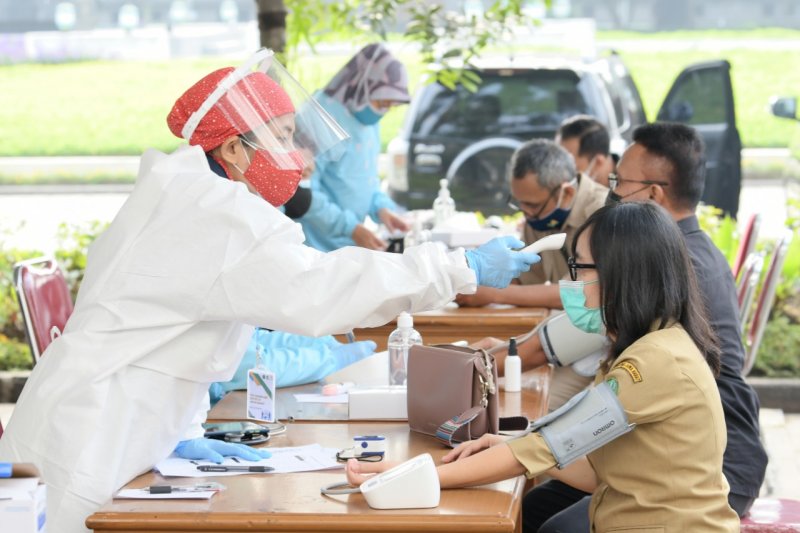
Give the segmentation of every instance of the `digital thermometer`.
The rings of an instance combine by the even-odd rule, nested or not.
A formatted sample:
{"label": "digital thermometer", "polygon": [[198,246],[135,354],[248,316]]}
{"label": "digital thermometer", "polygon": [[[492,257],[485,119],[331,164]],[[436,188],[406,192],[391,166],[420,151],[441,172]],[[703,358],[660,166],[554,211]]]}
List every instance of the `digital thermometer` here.
{"label": "digital thermometer", "polygon": [[565,242],[567,235],[566,233],[559,233],[544,237],[519,251],[524,252],[541,253],[542,251],[557,250],[561,249]]}

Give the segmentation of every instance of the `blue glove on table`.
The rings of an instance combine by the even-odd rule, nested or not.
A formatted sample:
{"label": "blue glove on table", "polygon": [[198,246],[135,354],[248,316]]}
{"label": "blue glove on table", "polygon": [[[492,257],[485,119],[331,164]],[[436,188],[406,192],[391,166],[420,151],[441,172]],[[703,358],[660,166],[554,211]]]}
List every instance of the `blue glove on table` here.
{"label": "blue glove on table", "polygon": [[252,461],[257,461],[271,457],[271,453],[264,449],[258,449],[242,444],[225,442],[220,440],[201,438],[180,441],[174,451],[177,456],[185,459],[206,460],[214,462],[218,464],[223,463],[223,456],[233,456]]}
{"label": "blue glove on table", "polygon": [[473,250],[466,251],[465,255],[469,266],[476,274],[478,285],[486,286],[501,289],[507,287],[513,279],[518,277],[521,273],[529,270],[531,265],[540,261],[540,256],[535,253],[517,252],[512,248],[522,248],[525,243],[511,236],[497,237]]}
{"label": "blue glove on table", "polygon": [[376,343],[367,339],[366,341],[358,341],[346,344],[341,344],[331,349],[331,354],[339,363],[339,368],[343,368],[360,360],[374,353],[376,349]]}
{"label": "blue glove on table", "polygon": [[262,331],[254,334],[243,358],[233,378],[229,382],[211,384],[209,391],[213,405],[229,391],[246,389],[247,371],[256,365],[256,351],[259,343],[263,349],[264,365],[276,374],[277,386],[284,387],[315,382],[338,370],[356,362],[374,353],[376,346],[373,341],[362,341],[346,344],[341,344],[331,336],[316,338],[297,335],[276,331]]}

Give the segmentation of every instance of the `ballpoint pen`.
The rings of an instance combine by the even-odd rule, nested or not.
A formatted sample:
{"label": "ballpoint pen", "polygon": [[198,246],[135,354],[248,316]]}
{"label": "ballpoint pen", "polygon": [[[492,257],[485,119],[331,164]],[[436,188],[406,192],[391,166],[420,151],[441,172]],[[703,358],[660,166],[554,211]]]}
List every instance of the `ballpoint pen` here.
{"label": "ballpoint pen", "polygon": [[150,494],[166,494],[178,492],[188,492],[192,493],[195,492],[218,491],[224,487],[216,483],[210,483],[208,484],[199,484],[191,486],[152,485],[142,490],[147,490]]}
{"label": "ballpoint pen", "polygon": [[235,471],[248,472],[258,472],[263,473],[273,471],[275,468],[268,466],[260,466],[216,465],[201,465],[196,468],[203,472],[231,472]]}

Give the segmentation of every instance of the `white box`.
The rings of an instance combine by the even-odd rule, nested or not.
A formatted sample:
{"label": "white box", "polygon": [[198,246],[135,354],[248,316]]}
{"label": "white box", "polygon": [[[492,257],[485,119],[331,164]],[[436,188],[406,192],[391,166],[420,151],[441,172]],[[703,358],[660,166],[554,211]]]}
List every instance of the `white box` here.
{"label": "white box", "polygon": [[384,387],[356,388],[349,390],[349,420],[355,420],[375,419],[380,420],[407,420],[407,390],[405,386],[382,386]]}
{"label": "white box", "polygon": [[42,533],[46,531],[46,486],[39,480],[39,473],[34,465],[21,463],[16,464],[0,463],[0,524],[3,532],[16,533]]}

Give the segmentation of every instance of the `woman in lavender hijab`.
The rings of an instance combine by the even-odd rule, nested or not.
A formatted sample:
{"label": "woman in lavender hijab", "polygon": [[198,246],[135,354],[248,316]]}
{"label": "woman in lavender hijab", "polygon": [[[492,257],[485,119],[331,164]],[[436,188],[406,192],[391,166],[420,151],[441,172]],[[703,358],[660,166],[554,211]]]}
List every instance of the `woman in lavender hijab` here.
{"label": "woman in lavender hijab", "polygon": [[391,107],[409,102],[408,76],[405,68],[383,44],[375,43],[366,46],[354,55],[324,88],[313,97],[351,135],[343,155],[337,159],[321,157],[316,159],[316,169],[310,180],[313,197],[309,211],[300,219],[308,244],[323,251],[329,251],[353,244],[374,249],[386,249],[386,244],[361,224],[368,215],[375,223],[383,223],[389,231],[408,231],[408,224],[395,213],[397,206],[379,187],[377,161],[380,148],[379,121]]}

